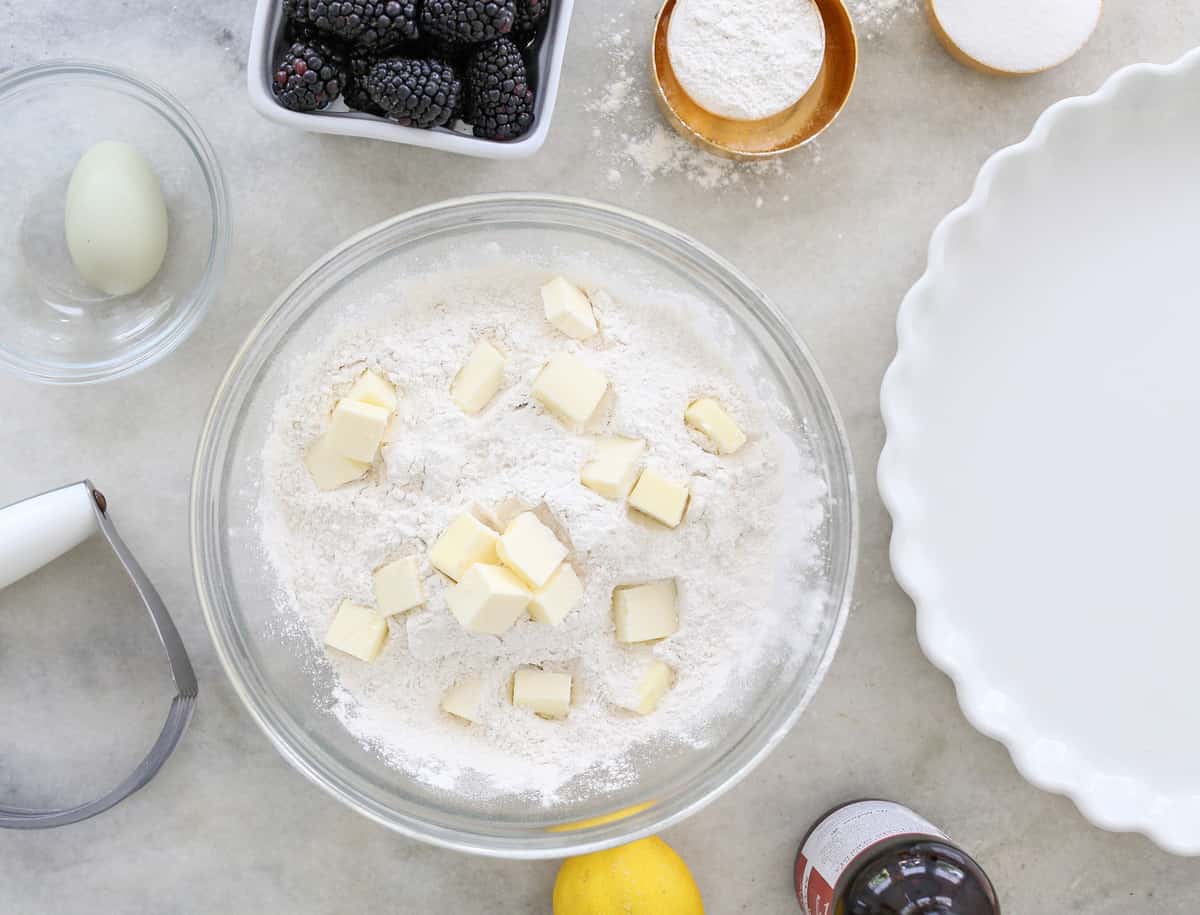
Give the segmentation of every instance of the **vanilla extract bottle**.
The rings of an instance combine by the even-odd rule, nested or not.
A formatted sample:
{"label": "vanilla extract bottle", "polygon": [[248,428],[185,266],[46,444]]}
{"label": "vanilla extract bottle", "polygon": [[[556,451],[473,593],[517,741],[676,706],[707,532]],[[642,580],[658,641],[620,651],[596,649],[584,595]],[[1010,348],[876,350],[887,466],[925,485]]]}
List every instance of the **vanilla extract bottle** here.
{"label": "vanilla extract bottle", "polygon": [[860,800],[834,808],[812,827],[803,841],[795,863],[795,888],[804,915],[1001,915],[993,885],[980,866],[939,829],[908,808],[887,800]]}

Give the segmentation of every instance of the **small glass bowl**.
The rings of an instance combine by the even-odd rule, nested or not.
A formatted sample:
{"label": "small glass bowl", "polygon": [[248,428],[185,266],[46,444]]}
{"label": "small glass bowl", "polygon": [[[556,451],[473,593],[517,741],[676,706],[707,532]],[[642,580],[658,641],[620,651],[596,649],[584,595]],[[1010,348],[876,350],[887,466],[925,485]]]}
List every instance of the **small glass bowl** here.
{"label": "small glass bowl", "polygon": [[[849,607],[857,553],[858,517],[851,455],[835,405],[806,347],[772,304],[730,264],[688,237],[669,227],[613,206],[547,195],[511,194],[463,198],[411,211],[361,232],[319,260],[290,286],[261,319],[234,359],[215,396],[199,443],[193,478],[190,522],[193,568],[201,605],[221,663],[245,706],[285,758],[314,783],[373,820],[413,838],[462,851],[507,858],[544,858],[589,852],[655,833],[701,809],[749,772],[782,739],[814,695],[834,655]],[[380,289],[406,274],[471,268],[499,240],[505,259],[557,267],[575,262],[651,289],[668,289],[724,315],[735,354],[757,384],[765,386],[801,423],[794,437],[825,485],[825,513],[811,606],[788,606],[798,635],[765,661],[756,682],[745,684],[746,705],[714,722],[703,747],[646,747],[631,760],[637,776],[632,782],[571,792],[550,807],[516,794],[482,800],[435,789],[389,766],[328,711],[336,683],[320,670],[319,649],[305,634],[292,638],[281,632],[274,596],[277,584],[263,553],[257,514],[263,450],[274,408],[299,360],[326,341],[349,307],[360,308]]]}
{"label": "small glass bowl", "polygon": [[[194,118],[164,89],[128,73],[99,63],[69,60],[44,63],[6,74],[0,87],[0,149],[4,149],[4,175],[0,203],[0,367],[45,384],[87,384],[120,377],[150,365],[176,348],[196,327],[221,282],[229,241],[229,207],[224,180],[213,149]],[[147,159],[160,181],[169,213],[168,250],[161,270],[145,288],[127,296],[110,296],[89,287],[79,275],[66,247],[64,221],[66,188],[75,165],[86,150],[103,139],[129,142]]]}

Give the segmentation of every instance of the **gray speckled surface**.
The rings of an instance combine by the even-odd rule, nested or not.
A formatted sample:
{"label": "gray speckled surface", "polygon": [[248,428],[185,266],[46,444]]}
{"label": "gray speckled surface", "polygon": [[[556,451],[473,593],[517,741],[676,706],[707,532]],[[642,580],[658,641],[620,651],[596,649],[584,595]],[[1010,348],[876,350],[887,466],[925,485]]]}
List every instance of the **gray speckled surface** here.
{"label": "gray speckled surface", "polygon": [[[296,134],[267,123],[249,109],[242,86],[252,5],[246,0],[146,5],[108,0],[85,4],[0,0],[0,67],[73,54],[119,61],[167,85],[197,114],[222,159],[233,195],[236,236],[225,287],[200,330],[170,359],[132,378],[88,390],[51,389],[0,376],[0,504],[87,475],[104,484],[123,532],[174,611],[203,680],[197,719],[177,756],[153,785],[103,818],[59,832],[0,834],[0,911],[18,913],[278,912],[329,913],[372,909],[439,913],[548,912],[554,863],[515,863],[467,858],[394,836],[343,808],[288,768],[243,711],[217,665],[194,598],[187,557],[186,506],[192,451],[209,396],[227,360],[263,309],[314,258],[352,232],[412,206],[482,190],[539,189],[615,201],[675,224],[728,256],[771,294],[803,332],[828,376],[849,426],[860,475],[864,533],[857,599],[840,654],[810,711],[777,751],[745,782],[668,836],[697,874],[711,912],[792,913],[788,874],[798,837],[816,815],[838,800],[868,793],[910,802],[970,847],[994,876],[1009,914],[1185,912],[1200,910],[1200,862],[1171,858],[1139,836],[1109,835],[1087,824],[1069,802],[1023,783],[1000,746],[972,731],[958,711],[950,685],[917,650],[911,605],[892,580],[885,551],[889,525],[874,488],[873,470],[882,439],[876,389],[894,347],[893,320],[901,296],[922,270],[926,238],[941,215],[964,198],[979,164],[994,148],[1023,138],[1041,109],[1062,96],[1091,91],[1118,66],[1141,60],[1170,61],[1200,39],[1200,7],[1190,0],[1109,0],[1098,33],[1079,57],[1052,73],[1013,82],[964,71],[941,51],[920,16],[907,14],[863,44],[859,85],[846,113],[813,152],[800,152],[777,173],[709,193],[675,172],[646,182],[619,150],[653,123],[642,61],[655,4],[629,0],[617,15],[636,53],[635,109],[627,118],[599,120],[586,105],[619,62],[592,37],[609,23],[613,4],[578,3],[555,126],[537,158],[510,164],[454,158],[386,144]],[[149,630],[131,611],[109,626],[125,586],[102,549],[92,543],[0,596],[0,798],[36,801],[91,792],[133,764],[132,747],[149,740],[162,709],[138,684],[164,672]]]}

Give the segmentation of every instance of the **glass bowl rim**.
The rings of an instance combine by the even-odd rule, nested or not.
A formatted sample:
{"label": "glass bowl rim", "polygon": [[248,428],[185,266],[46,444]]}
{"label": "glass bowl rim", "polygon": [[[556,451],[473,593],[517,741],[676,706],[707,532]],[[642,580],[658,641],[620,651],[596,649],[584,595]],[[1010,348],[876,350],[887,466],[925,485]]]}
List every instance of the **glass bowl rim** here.
{"label": "glass bowl rim", "polygon": [[[835,656],[850,611],[858,563],[860,522],[855,469],[845,427],[829,387],[805,343],[768,298],[732,264],[683,232],[658,221],[614,205],[562,195],[516,192],[458,197],[411,209],[359,231],[321,256],[282,292],[257,322],[235,354],[215,391],[198,441],[190,492],[189,535],[194,583],[203,615],[223,670],[249,714],[279,752],[295,768],[326,793],[375,822],[408,837],[456,851],[509,859],[555,858],[601,850],[655,834],[691,816],[733,787],[765,758],[792,728],[815,694]],[[731,750],[735,751],[708,764],[680,796],[669,802],[632,807],[624,816],[598,818],[599,822],[576,829],[542,830],[534,836],[503,840],[413,818],[359,795],[335,773],[322,770],[272,724],[277,711],[246,682],[221,624],[233,616],[221,610],[208,577],[207,507],[220,497],[211,484],[225,450],[217,438],[222,427],[237,420],[230,408],[236,397],[239,414],[244,390],[262,370],[261,363],[248,372],[243,369],[265,335],[280,320],[286,329],[307,310],[286,314],[295,293],[332,263],[361,244],[404,223],[417,228],[422,221],[458,212],[473,216],[531,205],[608,217],[643,235],[657,236],[690,255],[692,266],[701,266],[742,288],[762,326],[799,358],[812,381],[814,400],[824,411],[820,422],[845,483],[844,493],[830,492],[828,502],[844,502],[844,550],[841,592],[831,591],[830,606],[836,601],[831,630],[809,681],[788,701],[776,701]]]}
{"label": "glass bowl rim", "polygon": [[198,121],[176,97],[159,85],[122,68],[93,60],[69,58],[41,62],[6,73],[0,91],[0,109],[22,90],[45,81],[52,85],[73,77],[84,77],[136,99],[142,93],[155,103],[148,105],[178,133],[193,155],[205,179],[210,202],[212,238],[200,283],[186,292],[172,308],[173,317],[163,334],[134,350],[101,363],[90,363],[78,368],[29,359],[0,346],[0,367],[26,379],[54,385],[84,385],[117,379],[144,369],[174,351],[197,328],[223,281],[231,234],[230,202],[225,177],[216,153]]}

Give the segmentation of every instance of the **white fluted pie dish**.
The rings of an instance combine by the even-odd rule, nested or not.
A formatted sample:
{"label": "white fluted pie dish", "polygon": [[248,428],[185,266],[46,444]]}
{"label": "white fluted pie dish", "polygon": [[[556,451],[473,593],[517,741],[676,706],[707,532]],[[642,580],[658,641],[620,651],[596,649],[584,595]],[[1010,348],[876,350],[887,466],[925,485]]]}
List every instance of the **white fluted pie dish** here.
{"label": "white fluted pie dish", "polygon": [[1006,744],[1019,770],[1035,785],[1070,796],[1087,818],[1105,829],[1143,832],[1170,852],[1200,855],[1200,731],[1192,726],[1195,697],[1200,694],[1200,576],[1196,575],[1200,510],[1200,255],[1200,49],[1169,66],[1137,65],[1116,73],[1095,95],[1058,102],[1041,117],[1026,141],[997,153],[983,166],[969,201],[946,217],[932,236],[927,271],[900,306],[897,353],[880,395],[888,438],[879,466],[879,489],[895,523],[890,553],[897,578],[916,604],[919,638],[927,656],[953,679],[965,714],[978,729]]}

